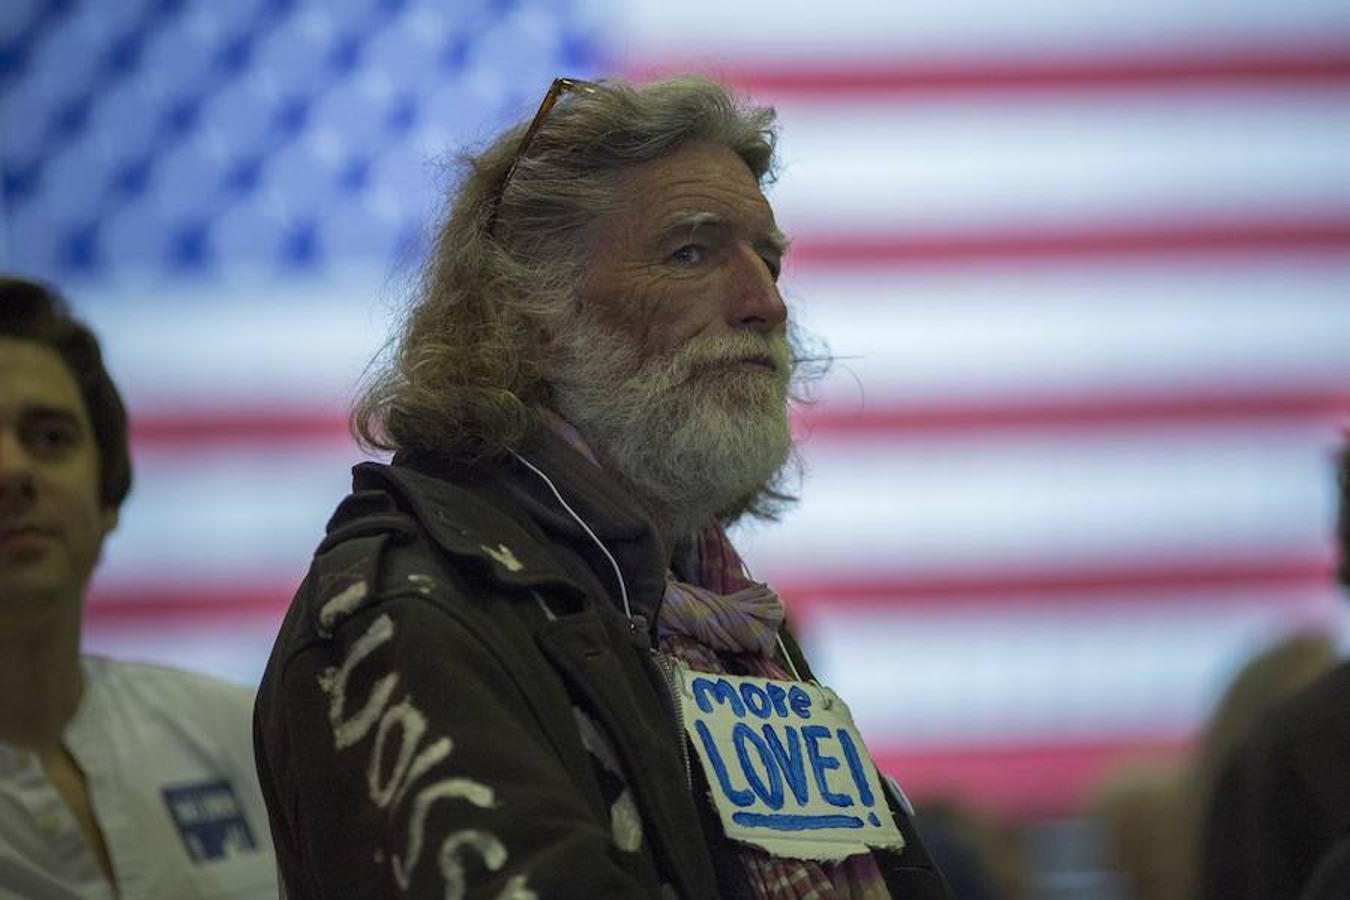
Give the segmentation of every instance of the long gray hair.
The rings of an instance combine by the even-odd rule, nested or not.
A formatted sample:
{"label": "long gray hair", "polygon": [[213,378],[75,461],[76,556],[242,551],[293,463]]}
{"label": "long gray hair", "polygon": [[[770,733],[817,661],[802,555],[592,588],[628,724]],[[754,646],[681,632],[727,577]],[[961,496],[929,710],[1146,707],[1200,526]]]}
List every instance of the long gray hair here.
{"label": "long gray hair", "polygon": [[352,413],[353,432],[370,449],[430,451],[467,459],[493,455],[518,445],[538,425],[534,407],[548,402],[543,340],[573,311],[585,261],[588,226],[619,205],[615,182],[625,169],[666,155],[693,141],[723,144],[740,156],[762,186],[773,179],[775,137],[773,109],[748,105],[717,82],[701,76],[682,76],[638,86],[612,79],[600,83],[597,91],[566,93],[545,120],[507,182],[490,229],[493,199],[515,156],[526,126],[520,124],[498,137],[482,154],[461,156],[463,176],[435,241],[411,306],[385,359],[375,366]]}

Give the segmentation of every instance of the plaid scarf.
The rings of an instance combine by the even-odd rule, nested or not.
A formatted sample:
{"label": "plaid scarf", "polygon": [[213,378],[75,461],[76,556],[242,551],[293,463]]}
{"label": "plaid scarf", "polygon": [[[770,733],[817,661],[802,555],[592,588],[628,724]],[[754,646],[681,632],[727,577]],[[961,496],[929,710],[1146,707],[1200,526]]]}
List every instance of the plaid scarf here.
{"label": "plaid scarf", "polygon": [[[784,607],[778,595],[768,586],[747,578],[743,562],[720,524],[713,521],[699,531],[682,559],[681,570],[694,580],[682,581],[669,571],[657,625],[660,651],[697,671],[790,680],[794,678],[778,654],[778,632],[784,621]],[[736,849],[756,900],[890,900],[891,896],[872,854],[860,854],[832,863],[776,857],[754,846],[736,843]],[[551,430],[598,467],[598,459],[575,428],[549,411],[544,417]]]}

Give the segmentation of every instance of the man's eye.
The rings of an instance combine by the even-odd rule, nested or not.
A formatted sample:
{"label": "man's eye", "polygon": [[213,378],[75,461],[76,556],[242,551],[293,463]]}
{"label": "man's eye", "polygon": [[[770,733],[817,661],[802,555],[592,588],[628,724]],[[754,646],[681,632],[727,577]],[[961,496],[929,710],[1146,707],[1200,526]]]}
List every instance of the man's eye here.
{"label": "man's eye", "polygon": [[775,282],[778,282],[781,272],[781,260],[775,257],[763,256],[762,258],[766,268]]}
{"label": "man's eye", "polygon": [[74,447],[78,441],[78,434],[75,429],[68,426],[56,424],[34,426],[29,430],[26,441],[31,451],[38,455],[58,455]]}
{"label": "man's eye", "polygon": [[671,255],[671,259],[678,263],[691,266],[696,265],[704,261],[706,257],[706,251],[702,246],[690,244],[683,246],[676,250]]}

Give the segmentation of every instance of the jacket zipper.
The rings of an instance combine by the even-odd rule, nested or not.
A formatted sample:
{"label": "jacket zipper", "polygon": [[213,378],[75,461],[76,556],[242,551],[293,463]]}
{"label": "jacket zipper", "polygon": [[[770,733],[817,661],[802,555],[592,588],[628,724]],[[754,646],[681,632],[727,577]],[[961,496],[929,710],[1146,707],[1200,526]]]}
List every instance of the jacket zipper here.
{"label": "jacket zipper", "polygon": [[688,788],[693,791],[691,764],[683,723],[683,704],[673,662],[655,647],[645,616],[632,616],[627,622],[633,643],[641,649],[647,650],[654,664],[660,673],[670,698],[676,742],[679,749]]}
{"label": "jacket zipper", "polygon": [[683,703],[673,663],[656,649],[652,649],[651,654],[666,683],[671,698],[677,744],[679,748],[685,774],[687,787],[693,791],[691,765],[686,737],[683,725]]}

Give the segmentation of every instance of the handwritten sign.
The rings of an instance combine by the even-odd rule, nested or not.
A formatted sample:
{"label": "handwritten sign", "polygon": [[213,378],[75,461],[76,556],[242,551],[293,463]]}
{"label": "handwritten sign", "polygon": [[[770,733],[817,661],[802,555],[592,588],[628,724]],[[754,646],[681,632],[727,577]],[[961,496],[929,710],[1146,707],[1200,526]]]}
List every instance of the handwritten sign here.
{"label": "handwritten sign", "polygon": [[844,703],[832,691],[809,684],[681,670],[683,724],[707,775],[712,797],[729,837],[761,847],[778,856],[827,861],[865,852],[869,847],[902,848],[904,843],[887,805],[878,775]]}

